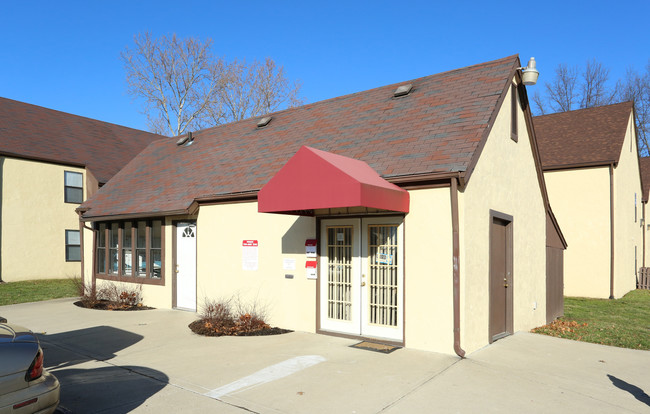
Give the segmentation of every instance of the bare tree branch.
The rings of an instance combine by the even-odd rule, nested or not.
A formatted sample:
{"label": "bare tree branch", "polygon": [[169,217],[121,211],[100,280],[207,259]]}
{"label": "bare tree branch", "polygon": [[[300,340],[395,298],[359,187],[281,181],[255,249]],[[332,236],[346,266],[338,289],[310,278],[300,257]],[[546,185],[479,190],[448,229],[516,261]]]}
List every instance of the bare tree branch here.
{"label": "bare tree branch", "polygon": [[565,64],[561,64],[555,70],[556,74],[555,78],[551,84],[545,82],[545,87],[551,108],[555,112],[563,112],[572,110],[575,104],[576,85],[577,75],[577,71],[575,67],[569,67]]}
{"label": "bare tree branch", "polygon": [[164,36],[155,40],[148,32],[134,37],[134,49],[127,48],[120,54],[126,71],[127,92],[135,98],[142,98],[145,102],[144,110],[150,130],[160,134],[182,135],[187,129],[194,130],[264,114],[285,107],[290,107],[303,103],[298,96],[300,83],[291,84],[285,76],[283,67],[279,66],[269,57],[262,63],[255,61],[248,66],[245,61],[234,61],[229,64],[213,56],[211,51],[212,41],[208,39],[205,43],[193,38],[179,39],[175,34],[170,37]]}
{"label": "bare tree branch", "polygon": [[607,88],[607,84],[609,77],[609,69],[603,67],[602,64],[594,59],[586,62],[586,66],[582,76],[583,81],[580,87],[580,108],[587,108],[611,104],[614,101],[615,93]]}
{"label": "bare tree branch", "polygon": [[539,95],[539,91],[535,91],[535,92],[532,97],[532,101],[535,105],[536,106],[536,110],[534,111],[535,115],[545,115],[547,112],[546,106],[540,94]]}
{"label": "bare tree branch", "polygon": [[637,137],[640,154],[644,156],[650,155],[650,60],[646,68],[645,73],[637,73],[633,68],[628,68],[624,79],[617,84],[618,94],[619,101],[633,101],[635,110],[637,131]]}
{"label": "bare tree branch", "polygon": [[212,122],[216,124],[236,121],[269,113],[277,110],[282,107],[293,107],[302,104],[302,99],[298,96],[301,86],[298,82],[291,84],[286,77],[282,66],[278,67],[272,59],[267,57],[264,62],[253,61],[250,65],[243,61],[236,60],[229,64],[226,70],[226,85],[219,93],[219,99],[214,102],[209,110]]}

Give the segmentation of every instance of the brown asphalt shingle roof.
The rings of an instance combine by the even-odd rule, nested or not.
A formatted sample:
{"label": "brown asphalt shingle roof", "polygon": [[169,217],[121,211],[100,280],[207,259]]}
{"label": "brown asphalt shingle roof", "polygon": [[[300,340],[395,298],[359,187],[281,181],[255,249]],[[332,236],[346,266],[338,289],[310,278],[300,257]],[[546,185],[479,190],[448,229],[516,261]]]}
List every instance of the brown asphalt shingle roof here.
{"label": "brown asphalt shingle roof", "polygon": [[533,122],[543,168],[544,170],[581,165],[592,165],[618,163],[630,116],[633,106],[631,102],[622,103],[547,115],[534,117]]}
{"label": "brown asphalt shingle roof", "polygon": [[100,183],[105,183],[151,142],[164,137],[150,133],[29,104],[0,97],[0,154],[87,167]]}
{"label": "brown asphalt shingle roof", "polygon": [[639,157],[640,164],[640,168],[641,176],[643,191],[643,198],[642,196],[643,201],[647,202],[649,198],[650,190],[650,157]]}
{"label": "brown asphalt shingle roof", "polygon": [[[464,171],[472,167],[471,163],[498,102],[516,67],[521,66],[517,55],[502,59],[336,98],[274,113],[269,125],[258,130],[254,118],[195,132],[193,145],[178,147],[175,138],[161,140],[151,144],[93,197],[80,207],[90,209],[84,217],[99,217],[140,214],[161,214],[185,210],[197,198],[259,190],[303,145],[364,161],[385,178],[424,173]],[[408,83],[414,86],[409,96],[393,98],[395,87]]]}

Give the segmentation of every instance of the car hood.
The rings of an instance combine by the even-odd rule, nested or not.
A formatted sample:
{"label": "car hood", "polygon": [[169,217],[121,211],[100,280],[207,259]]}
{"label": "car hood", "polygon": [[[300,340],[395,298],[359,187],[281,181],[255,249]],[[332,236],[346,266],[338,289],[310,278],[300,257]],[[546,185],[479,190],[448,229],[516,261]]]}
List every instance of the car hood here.
{"label": "car hood", "polygon": [[24,327],[18,325],[5,323],[0,323],[0,344],[5,343],[15,342],[28,343],[38,343],[38,338],[28,329]]}

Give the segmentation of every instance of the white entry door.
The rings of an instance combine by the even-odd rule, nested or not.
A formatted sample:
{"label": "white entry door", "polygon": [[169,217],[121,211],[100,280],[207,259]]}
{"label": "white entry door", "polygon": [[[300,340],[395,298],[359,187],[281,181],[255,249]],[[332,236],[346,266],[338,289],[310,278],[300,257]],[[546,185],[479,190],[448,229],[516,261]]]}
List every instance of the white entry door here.
{"label": "white entry door", "polygon": [[176,232],[176,307],[178,308],[196,311],[196,231],[196,224],[188,222],[177,223]]}
{"label": "white entry door", "polygon": [[401,218],[383,218],[378,218],[322,220],[321,233],[320,306],[321,329],[325,330],[355,335],[383,338],[395,341],[403,341],[403,231]]}

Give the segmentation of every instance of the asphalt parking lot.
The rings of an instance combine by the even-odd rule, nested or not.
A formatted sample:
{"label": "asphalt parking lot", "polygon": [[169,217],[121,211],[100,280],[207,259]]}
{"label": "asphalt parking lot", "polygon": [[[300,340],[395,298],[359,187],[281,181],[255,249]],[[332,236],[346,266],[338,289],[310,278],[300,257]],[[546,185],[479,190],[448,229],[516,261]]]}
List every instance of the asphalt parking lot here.
{"label": "asphalt parking lot", "polygon": [[349,348],[358,341],[300,332],[266,337],[231,337],[209,338],[193,334],[186,326],[196,318],[192,313],[167,310],[116,312],[82,309],[73,305],[73,298],[0,307],[0,315],[39,334],[45,354],[45,365],[61,382],[61,413],[160,413],[171,412],[198,413],[427,413],[528,412],[650,413],[650,352],[623,349],[576,342],[527,333],[517,333],[469,355],[462,360],[454,356],[404,349],[387,354]]}

